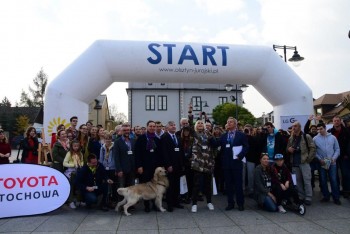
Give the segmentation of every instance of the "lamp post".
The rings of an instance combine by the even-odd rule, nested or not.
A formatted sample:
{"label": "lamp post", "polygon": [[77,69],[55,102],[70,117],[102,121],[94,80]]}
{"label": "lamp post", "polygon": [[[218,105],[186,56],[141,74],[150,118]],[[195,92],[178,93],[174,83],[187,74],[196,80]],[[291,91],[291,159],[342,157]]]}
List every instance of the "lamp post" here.
{"label": "lamp post", "polygon": [[[236,83],[235,88],[236,88],[235,91],[235,97],[231,96],[231,100],[234,101],[235,101],[236,108],[235,109],[235,113],[236,111],[235,116],[236,120],[238,121],[238,86]],[[239,86],[239,87],[243,93],[244,92],[245,92],[249,86],[245,84],[243,84]],[[226,84],[225,87],[226,91],[230,92],[232,90],[233,86],[232,84]]]}
{"label": "lamp post", "polygon": [[273,48],[276,52],[276,49],[283,49],[284,53],[284,59],[286,63],[287,61],[287,60],[286,54],[287,50],[294,50],[294,55],[289,59],[288,60],[288,61],[292,62],[296,64],[299,64],[300,61],[304,60],[304,57],[301,57],[298,52],[297,49],[297,48],[295,45],[294,47],[290,46],[282,45],[284,46],[277,45],[273,45]]}

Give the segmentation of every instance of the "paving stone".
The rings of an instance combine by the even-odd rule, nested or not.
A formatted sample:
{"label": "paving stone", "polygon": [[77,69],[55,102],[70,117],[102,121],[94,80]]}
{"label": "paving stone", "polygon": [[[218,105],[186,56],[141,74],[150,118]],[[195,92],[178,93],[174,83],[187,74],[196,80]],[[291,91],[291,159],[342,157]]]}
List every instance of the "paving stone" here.
{"label": "paving stone", "polygon": [[321,226],[311,222],[303,221],[305,222],[293,222],[283,223],[277,224],[281,227],[291,233],[305,233],[310,234],[329,233],[334,233],[330,231],[326,229],[325,229]]}
{"label": "paving stone", "polygon": [[264,224],[262,225],[250,225],[240,226],[241,230],[242,228],[244,232],[248,234],[262,234],[260,233],[269,234],[285,234],[290,233],[280,227],[276,224]]}
{"label": "paving stone", "polygon": [[198,227],[191,214],[187,209],[176,209],[172,212],[157,213],[157,217],[159,229],[165,229],[190,228],[194,228]]}
{"label": "paving stone", "polygon": [[235,224],[240,226],[245,225],[253,225],[268,224],[273,223],[268,219],[266,218],[262,215],[255,211],[251,210],[239,211],[236,209],[235,210],[227,211],[225,213]]}
{"label": "paving stone", "polygon": [[342,234],[346,234],[350,233],[350,220],[338,219],[331,219],[327,220],[323,220],[315,221],[315,222],[326,229],[333,231],[335,233]]}
{"label": "paving stone", "polygon": [[211,233],[220,234],[239,234],[244,233],[240,227],[236,226],[231,226],[227,227],[201,227],[202,233],[207,234],[213,234]]}
{"label": "paving stone", "polygon": [[49,232],[53,230],[56,230],[62,232],[74,232],[79,227],[82,222],[87,216],[87,214],[75,213],[67,213],[69,214],[56,215],[52,216],[47,220],[40,225],[35,231],[38,232]]}
{"label": "paving stone", "polygon": [[132,230],[158,230],[157,218],[157,214],[153,211],[149,213],[146,213],[142,211],[143,212],[134,213],[133,215],[129,216],[122,215],[119,224],[118,231],[127,230],[125,231]]}
{"label": "paving stone", "polygon": [[78,232],[83,231],[114,231],[114,234],[117,229],[118,224],[120,219],[120,217],[115,215],[116,214],[109,213],[111,214],[106,213],[105,215],[88,215],[83,221],[80,225],[77,230]]}
{"label": "paving stone", "polygon": [[183,229],[179,228],[177,229],[172,229],[160,230],[159,233],[162,234],[200,234],[202,233],[200,229],[198,228],[189,228]]}
{"label": "paving stone", "polygon": [[51,217],[49,216],[42,215],[38,216],[29,216],[25,217],[13,218],[10,219],[5,223],[0,226],[0,232],[6,232],[4,233],[11,232],[31,232],[38,228],[38,226],[39,226],[48,219]]}
{"label": "paving stone", "polygon": [[236,224],[230,219],[221,211],[216,209],[215,211],[204,210],[200,212],[193,214],[192,216],[199,227],[210,227],[229,226],[235,226]]}
{"label": "paving stone", "polygon": [[158,230],[134,230],[126,231],[128,230],[123,230],[121,231],[117,231],[117,234],[157,234],[159,233]]}

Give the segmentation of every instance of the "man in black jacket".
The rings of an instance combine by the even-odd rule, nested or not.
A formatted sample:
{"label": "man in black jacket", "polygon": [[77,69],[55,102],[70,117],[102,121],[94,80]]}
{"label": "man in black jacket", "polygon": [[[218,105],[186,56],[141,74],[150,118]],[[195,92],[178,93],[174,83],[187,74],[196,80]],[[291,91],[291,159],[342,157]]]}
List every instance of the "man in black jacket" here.
{"label": "man in black jacket", "polygon": [[[140,183],[145,183],[150,181],[153,177],[156,167],[163,166],[163,160],[161,155],[160,140],[156,136],[155,132],[156,126],[155,122],[150,119],[147,123],[147,129],[146,133],[140,136],[135,143],[135,164],[139,177]],[[150,205],[149,201],[144,201],[145,208],[145,212],[150,212]]]}
{"label": "man in black jacket", "polygon": [[182,209],[184,207],[179,203],[180,187],[180,177],[183,171],[184,154],[181,146],[181,142],[180,138],[176,136],[176,125],[174,121],[169,121],[167,125],[168,132],[164,133],[161,138],[161,142],[162,152],[164,159],[164,164],[167,171],[168,171],[169,187],[166,195],[168,207],[167,211],[172,212],[174,207]]}
{"label": "man in black jacket", "polygon": [[108,211],[107,202],[108,184],[106,183],[112,184],[113,182],[112,180],[108,179],[107,174],[103,165],[98,162],[96,155],[92,154],[89,154],[87,160],[87,165],[85,165],[78,171],[77,176],[77,184],[80,189],[82,195],[88,207],[89,207],[93,204],[96,204],[98,199],[98,195],[102,194],[103,195],[100,207],[103,211]]}
{"label": "man in black jacket", "polygon": [[[339,144],[340,150],[340,154],[337,160],[337,165],[340,169],[341,173],[341,177],[342,193],[345,198],[348,198],[350,195],[350,134],[347,128],[343,125],[340,117],[338,116],[334,116],[333,119],[333,128],[332,128],[328,131],[337,138]],[[339,182],[339,177],[338,180]]]}

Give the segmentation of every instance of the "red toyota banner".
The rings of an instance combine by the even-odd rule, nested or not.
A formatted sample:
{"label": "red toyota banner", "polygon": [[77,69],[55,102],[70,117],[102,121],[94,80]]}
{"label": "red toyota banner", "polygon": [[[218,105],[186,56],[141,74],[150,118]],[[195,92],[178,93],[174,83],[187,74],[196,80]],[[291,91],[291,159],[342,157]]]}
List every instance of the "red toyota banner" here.
{"label": "red toyota banner", "polygon": [[68,197],[70,192],[70,187],[68,179],[60,172],[47,166],[28,164],[5,164],[0,166],[0,218],[33,215],[45,213],[55,210],[64,204]]}

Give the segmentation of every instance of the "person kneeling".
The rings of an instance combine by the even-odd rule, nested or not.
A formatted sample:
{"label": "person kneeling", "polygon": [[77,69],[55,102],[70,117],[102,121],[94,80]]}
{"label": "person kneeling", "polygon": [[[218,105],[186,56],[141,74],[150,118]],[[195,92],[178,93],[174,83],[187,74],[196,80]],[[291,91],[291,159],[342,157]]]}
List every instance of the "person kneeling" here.
{"label": "person kneeling", "polygon": [[108,179],[107,174],[103,165],[98,162],[96,155],[92,154],[87,157],[87,165],[85,165],[78,171],[77,178],[77,183],[81,191],[82,196],[86,203],[87,207],[91,207],[92,204],[96,204],[98,199],[98,195],[102,194],[102,199],[100,207],[103,211],[108,211],[107,202],[108,187],[107,183],[112,184],[113,182],[112,180]]}
{"label": "person kneeling", "polygon": [[287,213],[282,204],[282,201],[285,201],[290,202],[290,197],[292,197],[295,204],[301,204],[298,196],[298,192],[294,187],[290,171],[284,163],[284,156],[281,154],[276,154],[274,157],[275,162],[272,166],[271,171],[272,193],[275,194],[276,198],[276,204],[280,213]]}
{"label": "person kneeling", "polygon": [[277,201],[276,196],[272,193],[271,172],[271,168],[269,164],[269,157],[267,153],[262,153],[260,157],[260,165],[259,165],[255,168],[254,175],[254,187],[255,197],[257,202],[259,206],[260,207],[268,211],[273,212],[277,211]]}

